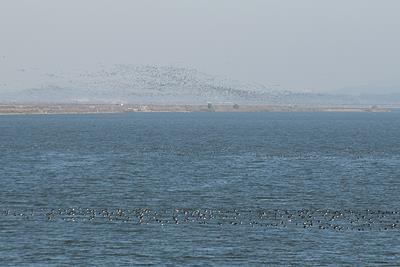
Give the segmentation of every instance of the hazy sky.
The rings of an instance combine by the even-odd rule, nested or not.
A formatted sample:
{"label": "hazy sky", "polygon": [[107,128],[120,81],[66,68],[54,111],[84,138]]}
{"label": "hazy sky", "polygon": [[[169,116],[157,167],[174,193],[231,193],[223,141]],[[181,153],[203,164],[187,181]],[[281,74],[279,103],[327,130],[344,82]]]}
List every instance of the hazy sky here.
{"label": "hazy sky", "polygon": [[279,84],[284,88],[295,89],[328,90],[341,87],[374,84],[400,85],[400,1],[396,0],[207,0],[144,0],[140,1],[128,0],[24,0],[0,0],[0,71],[4,74],[9,70],[26,67],[36,67],[50,70],[55,68],[66,70],[79,66],[90,66],[102,63],[107,65],[117,63],[175,65],[192,67],[211,74],[223,75],[235,79],[275,85]]}

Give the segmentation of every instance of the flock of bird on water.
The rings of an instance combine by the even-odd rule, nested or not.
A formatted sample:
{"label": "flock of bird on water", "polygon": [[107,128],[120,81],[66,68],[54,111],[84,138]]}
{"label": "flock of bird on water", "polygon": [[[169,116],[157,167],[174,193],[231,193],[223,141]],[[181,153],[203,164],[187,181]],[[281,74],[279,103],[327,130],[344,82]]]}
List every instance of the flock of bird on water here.
{"label": "flock of bird on water", "polygon": [[283,209],[267,210],[246,210],[202,209],[177,209],[154,210],[146,208],[126,209],[117,208],[113,209],[69,208],[63,209],[59,208],[57,209],[19,210],[2,209],[0,213],[4,219],[36,220],[84,223],[96,222],[101,223],[130,223],[140,225],[183,225],[187,224],[210,225],[222,226],[226,225],[250,227],[297,228],[324,229],[338,231],[369,231],[400,230],[400,211],[368,210],[337,210],[317,209],[287,210]]}

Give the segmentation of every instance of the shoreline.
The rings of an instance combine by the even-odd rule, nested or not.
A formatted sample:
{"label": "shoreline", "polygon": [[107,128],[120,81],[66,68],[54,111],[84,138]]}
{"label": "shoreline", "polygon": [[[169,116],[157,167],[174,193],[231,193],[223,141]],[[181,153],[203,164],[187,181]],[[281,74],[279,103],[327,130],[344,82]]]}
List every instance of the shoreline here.
{"label": "shoreline", "polygon": [[280,105],[264,105],[258,104],[252,105],[204,104],[206,105],[164,104],[166,105],[158,104],[76,104],[5,104],[0,104],[0,115],[35,115],[68,114],[72,115],[87,114],[104,114],[123,113],[146,112],[234,112],[390,112],[391,108],[367,107],[349,107],[337,106],[315,107]]}

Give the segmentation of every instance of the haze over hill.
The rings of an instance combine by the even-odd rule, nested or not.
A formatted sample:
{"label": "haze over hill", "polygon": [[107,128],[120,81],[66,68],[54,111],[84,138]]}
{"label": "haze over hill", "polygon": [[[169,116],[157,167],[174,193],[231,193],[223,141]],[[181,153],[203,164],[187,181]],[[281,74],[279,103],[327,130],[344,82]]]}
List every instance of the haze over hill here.
{"label": "haze over hill", "polygon": [[[179,67],[165,66],[135,65],[114,65],[108,68],[100,67],[90,71],[84,70],[69,72],[42,73],[38,70],[20,70],[18,75],[22,78],[8,83],[3,82],[4,89],[0,91],[8,91],[7,96],[3,96],[9,101],[52,102],[101,102],[108,103],[112,102],[149,103],[196,103],[208,101],[263,101],[267,97],[273,99],[283,94],[259,84],[250,84],[206,74],[193,69]],[[13,91],[6,89],[13,87]]]}
{"label": "haze over hill", "polygon": [[398,13],[400,1],[394,0],[376,1],[354,0],[319,1],[315,0],[255,0],[251,1],[213,0],[125,1],[72,0],[66,1],[43,0],[39,1],[19,1],[3,0],[0,12],[0,93],[1,101],[120,101],[151,102],[170,101],[177,102],[231,101],[315,104],[387,104],[399,102],[400,36],[400,17]]}
{"label": "haze over hill", "polygon": [[289,105],[394,105],[400,103],[400,94],[396,94],[396,89],[380,94],[369,94],[362,90],[344,89],[337,93],[298,92],[269,85],[240,81],[201,72],[196,69],[172,66],[136,65],[120,65],[100,66],[90,70],[78,70],[67,72],[46,72],[39,69],[25,68],[17,70],[11,77],[18,77],[18,79],[8,79],[2,78],[0,82],[0,102],[7,103],[13,102],[24,103],[133,103],[174,104],[203,104],[207,102],[224,103],[266,104]]}

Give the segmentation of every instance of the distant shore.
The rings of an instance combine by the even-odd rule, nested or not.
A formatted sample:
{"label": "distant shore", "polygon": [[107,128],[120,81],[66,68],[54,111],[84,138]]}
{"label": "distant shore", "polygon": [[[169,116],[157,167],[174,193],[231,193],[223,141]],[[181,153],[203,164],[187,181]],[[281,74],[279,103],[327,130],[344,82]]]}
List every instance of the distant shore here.
{"label": "distant shore", "polygon": [[200,105],[168,104],[150,104],[146,105],[134,104],[0,104],[0,115],[27,114],[85,114],[108,113],[143,112],[391,112],[390,108],[368,107],[316,107],[280,105],[264,105],[258,104],[252,105],[248,104],[244,105],[234,104],[210,104]]}

